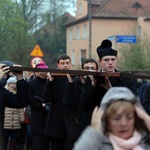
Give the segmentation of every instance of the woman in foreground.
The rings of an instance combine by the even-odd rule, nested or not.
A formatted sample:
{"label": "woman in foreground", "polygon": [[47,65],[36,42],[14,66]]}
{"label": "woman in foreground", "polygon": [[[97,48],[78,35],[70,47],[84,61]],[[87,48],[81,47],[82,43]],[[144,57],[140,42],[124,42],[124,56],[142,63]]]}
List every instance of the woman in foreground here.
{"label": "woman in foreground", "polygon": [[74,150],[146,150],[150,149],[150,118],[148,114],[143,110],[139,102],[139,100],[128,88],[122,87],[111,87],[113,88],[109,89],[103,98],[101,103],[100,108],[96,107],[93,112],[91,123],[91,126],[88,126],[74,146]]}

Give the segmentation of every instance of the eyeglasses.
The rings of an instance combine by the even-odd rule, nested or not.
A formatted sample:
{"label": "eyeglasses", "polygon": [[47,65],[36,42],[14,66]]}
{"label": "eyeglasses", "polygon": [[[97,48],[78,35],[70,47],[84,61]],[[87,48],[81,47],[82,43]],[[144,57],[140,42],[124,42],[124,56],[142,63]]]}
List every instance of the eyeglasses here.
{"label": "eyeglasses", "polygon": [[83,69],[88,70],[97,70],[95,69],[97,68],[93,67],[85,66],[87,67],[83,67]]}

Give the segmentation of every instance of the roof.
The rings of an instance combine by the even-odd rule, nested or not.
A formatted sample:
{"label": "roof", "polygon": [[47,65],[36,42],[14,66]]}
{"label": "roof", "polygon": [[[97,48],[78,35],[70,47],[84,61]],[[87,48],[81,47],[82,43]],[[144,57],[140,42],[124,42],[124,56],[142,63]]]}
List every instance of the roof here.
{"label": "roof", "polygon": [[94,5],[100,5],[107,0],[91,0],[91,3]]}
{"label": "roof", "polygon": [[121,18],[119,17],[126,18],[135,18],[141,16],[146,16],[150,14],[150,0],[139,0],[137,1],[133,0],[105,0],[106,2],[101,5],[94,13],[93,11],[93,16],[98,17],[116,17]]}
{"label": "roof", "polygon": [[68,18],[67,23],[71,23],[75,21],[75,17],[68,13]]}
{"label": "roof", "polygon": [[[142,16],[149,17],[150,15],[150,0],[92,0],[92,18],[114,18],[131,19],[136,19],[138,17]],[[67,21],[66,25],[70,25],[84,20],[87,19],[88,19],[88,15],[87,15],[82,18],[75,20],[75,18],[72,20],[68,20],[68,23]]]}

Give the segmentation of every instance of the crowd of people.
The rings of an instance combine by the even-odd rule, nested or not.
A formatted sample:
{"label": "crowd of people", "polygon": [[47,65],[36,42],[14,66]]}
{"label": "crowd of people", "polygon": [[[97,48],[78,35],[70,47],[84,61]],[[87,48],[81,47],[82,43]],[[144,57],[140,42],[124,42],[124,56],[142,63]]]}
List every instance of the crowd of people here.
{"label": "crowd of people", "polygon": [[[146,150],[150,148],[150,116],[150,85],[148,82],[142,89],[142,97],[139,98],[136,87],[132,79],[128,77],[97,76],[89,75],[85,75],[73,76],[69,74],[63,75],[56,75],[49,72],[34,72],[30,78],[23,78],[23,71],[11,71],[8,64],[0,63],[0,70],[0,130],[1,134],[0,141],[0,149],[21,150],[84,150],[130,150]],[[116,69],[117,63],[117,50],[112,49],[112,42],[106,39],[101,42],[101,45],[97,47],[97,53],[99,57],[98,62],[92,58],[84,59],[81,65],[81,71],[107,72],[106,73],[119,71]],[[67,54],[62,54],[56,59],[57,69],[64,70],[72,70],[71,59]],[[34,67],[37,68],[48,68],[45,62],[41,62]]]}

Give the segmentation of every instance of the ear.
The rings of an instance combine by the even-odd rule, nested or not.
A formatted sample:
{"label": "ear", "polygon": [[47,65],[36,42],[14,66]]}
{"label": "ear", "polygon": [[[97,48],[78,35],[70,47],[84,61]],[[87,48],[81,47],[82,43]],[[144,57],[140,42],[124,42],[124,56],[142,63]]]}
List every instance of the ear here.
{"label": "ear", "polygon": [[103,60],[99,59],[98,62],[99,63],[101,64],[101,61]]}
{"label": "ear", "polygon": [[57,62],[57,68],[59,68],[59,64]]}

